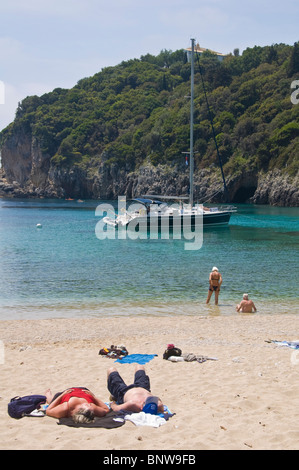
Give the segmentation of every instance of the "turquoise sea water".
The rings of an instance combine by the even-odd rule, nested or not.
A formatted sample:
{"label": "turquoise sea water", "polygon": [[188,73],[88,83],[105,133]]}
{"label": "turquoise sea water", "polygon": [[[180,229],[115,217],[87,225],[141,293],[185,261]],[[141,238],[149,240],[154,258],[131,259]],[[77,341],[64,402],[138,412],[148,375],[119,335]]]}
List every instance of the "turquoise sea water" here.
{"label": "turquoise sea water", "polygon": [[[299,291],[298,275],[299,255],[299,209],[244,205],[237,206],[237,213],[233,214],[228,227],[204,229],[202,247],[197,250],[185,250],[185,240],[111,239],[99,240],[94,232],[99,219],[95,212],[98,201],[16,200],[0,199],[0,319],[55,318],[120,315],[181,315],[185,314],[218,315],[236,314],[235,306],[241,299],[244,292],[248,292],[261,314],[290,313],[299,313],[298,303]],[[213,296],[210,305],[205,304],[208,288],[208,277],[213,266],[217,266],[223,277],[219,306],[215,308]],[[36,228],[40,222],[43,228]]]}

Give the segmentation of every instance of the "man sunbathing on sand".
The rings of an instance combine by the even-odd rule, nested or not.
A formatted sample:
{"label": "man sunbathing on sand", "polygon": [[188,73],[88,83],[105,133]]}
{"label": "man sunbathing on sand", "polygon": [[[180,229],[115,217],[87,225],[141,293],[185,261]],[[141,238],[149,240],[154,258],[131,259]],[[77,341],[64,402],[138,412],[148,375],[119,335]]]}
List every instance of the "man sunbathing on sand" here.
{"label": "man sunbathing on sand", "polygon": [[164,408],[163,404],[159,398],[152,395],[150,391],[150,381],[148,375],[146,375],[144,367],[141,365],[137,365],[135,369],[134,383],[128,386],[123,380],[115,367],[108,368],[107,379],[107,383],[108,389],[114,400],[111,405],[111,409],[114,411],[121,411],[119,410],[137,412],[146,410],[145,406],[150,402],[152,403],[156,402],[157,406],[157,412],[163,412]]}
{"label": "man sunbathing on sand", "polygon": [[238,312],[247,313],[252,313],[252,311],[256,312],[257,310],[252,300],[249,300],[248,294],[243,294],[243,299],[240,304],[239,303],[236,307],[236,311]]}

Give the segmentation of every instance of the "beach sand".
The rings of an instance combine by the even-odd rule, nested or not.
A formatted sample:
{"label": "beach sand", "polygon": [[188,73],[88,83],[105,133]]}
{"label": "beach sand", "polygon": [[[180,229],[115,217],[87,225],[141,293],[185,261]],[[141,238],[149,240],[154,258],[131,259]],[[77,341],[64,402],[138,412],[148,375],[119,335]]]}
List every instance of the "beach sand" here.
{"label": "beach sand", "polygon": [[[0,401],[1,411],[1,449],[69,450],[218,450],[299,449],[298,389],[299,377],[299,351],[276,345],[266,340],[299,340],[299,316],[294,314],[274,315],[250,315],[234,314],[230,316],[139,316],[90,319],[17,320],[0,322],[0,337],[4,352],[0,363],[1,379]],[[15,395],[42,394],[49,388],[55,393],[71,386],[85,386],[106,402],[109,398],[106,383],[106,371],[112,365],[116,365],[126,382],[132,382],[135,364],[115,364],[114,360],[97,354],[100,349],[112,344],[124,344],[130,353],[157,354],[145,367],[150,377],[152,392],[158,395],[175,415],[160,427],[138,426],[129,422],[116,429],[79,429],[58,425],[55,419],[48,417],[25,417],[19,420],[11,419],[7,412],[7,404]],[[163,353],[168,343],[173,343],[184,352],[218,358],[204,362],[171,362],[163,359]]]}

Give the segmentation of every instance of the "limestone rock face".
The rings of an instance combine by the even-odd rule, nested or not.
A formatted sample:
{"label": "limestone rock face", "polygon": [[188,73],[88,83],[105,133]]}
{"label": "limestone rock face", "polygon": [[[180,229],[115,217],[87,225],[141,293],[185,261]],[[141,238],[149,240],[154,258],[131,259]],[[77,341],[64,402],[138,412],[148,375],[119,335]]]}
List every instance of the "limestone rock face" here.
{"label": "limestone rock face", "polygon": [[[12,133],[6,140],[1,148],[0,197],[32,197],[97,199],[101,200],[116,199],[120,194],[130,198],[148,194],[170,196],[187,196],[189,188],[189,169],[185,167],[180,168],[158,165],[144,164],[133,172],[113,164],[108,165],[103,158],[100,164],[83,169],[74,165],[68,168],[55,165],[51,162],[51,157],[42,151],[42,143],[30,134],[21,129],[18,133]],[[227,186],[229,191],[230,202],[264,204],[283,206],[299,206],[299,172],[293,177],[276,170],[267,173],[249,172],[242,171],[232,178],[228,178]],[[228,202],[219,169],[209,168],[194,173],[194,201],[202,203],[208,202],[219,203]]]}
{"label": "limestone rock face", "polygon": [[256,191],[250,201],[251,202],[257,204],[264,204],[286,206],[292,206],[299,207],[299,171],[295,177],[291,179],[291,178],[277,170],[265,175],[259,178],[259,183]]}
{"label": "limestone rock face", "polygon": [[22,130],[17,133],[13,133],[9,139],[5,143],[1,151],[1,156],[2,168],[4,169],[7,181],[10,183],[16,182],[22,186],[27,185],[30,180],[32,165],[32,138]]}

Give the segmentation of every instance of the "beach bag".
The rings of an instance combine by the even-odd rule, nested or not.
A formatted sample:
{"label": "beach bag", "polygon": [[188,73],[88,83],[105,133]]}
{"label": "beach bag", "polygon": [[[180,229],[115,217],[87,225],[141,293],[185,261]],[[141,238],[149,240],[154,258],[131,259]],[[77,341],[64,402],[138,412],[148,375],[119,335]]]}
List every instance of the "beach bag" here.
{"label": "beach bag", "polygon": [[176,347],[172,344],[168,344],[166,349],[163,355],[163,359],[167,359],[172,356],[181,356],[182,352],[181,349],[180,349]]}
{"label": "beach bag", "polygon": [[17,396],[11,399],[8,405],[8,413],[11,418],[19,419],[26,415],[29,415],[33,411],[41,404],[46,403],[46,396],[42,395],[30,395],[21,397]]}

